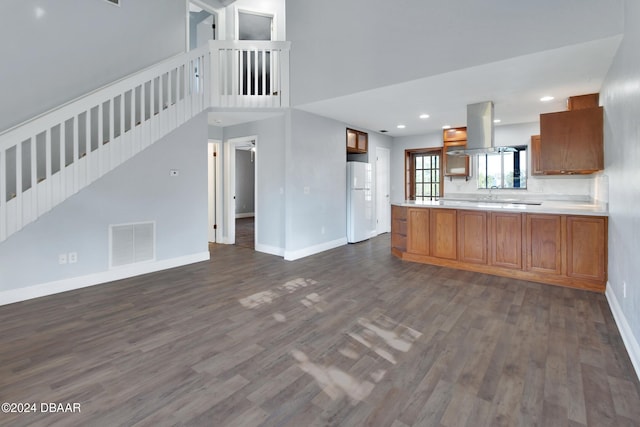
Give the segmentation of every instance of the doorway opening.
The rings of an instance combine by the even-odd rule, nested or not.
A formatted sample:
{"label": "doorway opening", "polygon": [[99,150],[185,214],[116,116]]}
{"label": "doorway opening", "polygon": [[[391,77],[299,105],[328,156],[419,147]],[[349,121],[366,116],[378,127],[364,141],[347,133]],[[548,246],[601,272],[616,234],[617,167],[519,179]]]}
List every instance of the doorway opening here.
{"label": "doorway opening", "polygon": [[225,149],[225,180],[226,186],[225,191],[226,221],[226,236],[225,243],[248,247],[255,249],[258,233],[257,219],[259,214],[259,207],[257,203],[258,149],[258,136],[249,136],[228,140]]}
{"label": "doorway opening", "polygon": [[189,2],[188,27],[188,38],[189,50],[193,50],[206,44],[210,40],[216,40],[218,31],[217,28],[217,19],[218,17],[216,13],[203,8],[201,4],[195,4],[198,2]]}

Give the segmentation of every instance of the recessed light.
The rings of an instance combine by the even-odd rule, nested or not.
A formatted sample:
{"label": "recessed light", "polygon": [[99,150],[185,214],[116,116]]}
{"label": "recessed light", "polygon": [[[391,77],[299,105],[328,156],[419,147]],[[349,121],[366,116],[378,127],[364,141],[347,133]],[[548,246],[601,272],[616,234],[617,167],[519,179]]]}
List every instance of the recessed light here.
{"label": "recessed light", "polygon": [[445,125],[441,128],[445,129],[449,129],[452,127],[449,125]]}
{"label": "recessed light", "polygon": [[426,119],[430,117],[429,114],[422,114],[418,117],[421,119]]}
{"label": "recessed light", "polygon": [[495,119],[494,118],[493,123],[499,123],[502,121],[499,119]]}
{"label": "recessed light", "polygon": [[399,129],[403,129],[406,128],[406,125],[402,124],[401,124],[397,125],[398,130]]}
{"label": "recessed light", "polygon": [[544,97],[540,98],[540,101],[545,102],[547,102],[552,100],[555,98],[552,96],[542,96]]}

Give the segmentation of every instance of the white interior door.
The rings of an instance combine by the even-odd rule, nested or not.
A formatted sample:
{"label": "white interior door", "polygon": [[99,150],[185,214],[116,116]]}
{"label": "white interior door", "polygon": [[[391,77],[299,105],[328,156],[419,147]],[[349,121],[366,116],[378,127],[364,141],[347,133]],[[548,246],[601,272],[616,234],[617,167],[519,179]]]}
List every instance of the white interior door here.
{"label": "white interior door", "polygon": [[386,233],[391,231],[390,198],[390,150],[386,148],[378,147],[376,149],[376,234]]}

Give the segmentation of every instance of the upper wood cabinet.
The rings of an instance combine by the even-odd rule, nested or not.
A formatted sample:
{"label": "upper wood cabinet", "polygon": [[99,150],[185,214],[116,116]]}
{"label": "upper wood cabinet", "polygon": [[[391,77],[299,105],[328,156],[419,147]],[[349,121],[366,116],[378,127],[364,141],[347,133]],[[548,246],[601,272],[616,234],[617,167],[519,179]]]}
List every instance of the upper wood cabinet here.
{"label": "upper wood cabinet", "polygon": [[469,156],[455,156],[447,155],[447,151],[466,149],[467,137],[467,132],[466,127],[443,129],[443,164],[444,176],[455,177],[453,176],[465,177],[469,177]]}
{"label": "upper wood cabinet", "polygon": [[346,130],[346,137],[347,153],[367,153],[368,149],[368,134],[364,132],[348,128]]}
{"label": "upper wood cabinet", "polygon": [[544,175],[543,171],[540,164],[540,135],[532,135],[531,138],[530,148],[531,168],[531,175]]}
{"label": "upper wood cabinet", "polygon": [[569,104],[573,109],[568,111],[544,114],[540,114],[540,138],[539,153],[534,153],[535,149],[532,145],[532,159],[538,156],[540,174],[589,174],[604,169],[603,120],[603,107],[593,106],[592,107],[596,94],[582,96],[577,99],[570,98]]}

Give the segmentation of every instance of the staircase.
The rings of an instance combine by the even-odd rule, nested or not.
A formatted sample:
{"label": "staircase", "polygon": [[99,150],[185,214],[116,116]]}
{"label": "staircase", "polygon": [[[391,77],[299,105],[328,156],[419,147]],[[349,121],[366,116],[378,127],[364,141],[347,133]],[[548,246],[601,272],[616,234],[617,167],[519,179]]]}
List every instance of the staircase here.
{"label": "staircase", "polygon": [[182,54],[104,87],[8,130],[0,134],[0,243],[68,198],[118,166],[207,108],[210,102],[208,87],[210,77],[207,71],[210,64],[210,54],[207,47]]}
{"label": "staircase", "polygon": [[226,109],[282,108],[289,106],[289,42],[211,41],[209,45],[177,56],[120,80],[23,123],[0,134],[0,243],[56,206],[198,114],[212,107]]}

